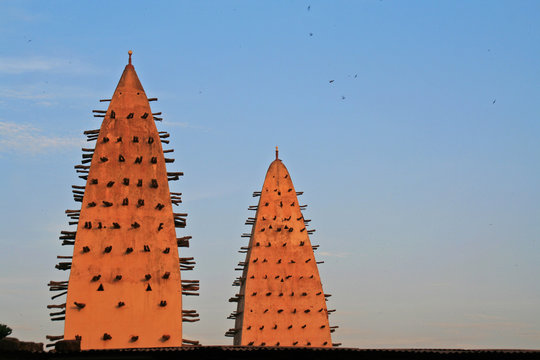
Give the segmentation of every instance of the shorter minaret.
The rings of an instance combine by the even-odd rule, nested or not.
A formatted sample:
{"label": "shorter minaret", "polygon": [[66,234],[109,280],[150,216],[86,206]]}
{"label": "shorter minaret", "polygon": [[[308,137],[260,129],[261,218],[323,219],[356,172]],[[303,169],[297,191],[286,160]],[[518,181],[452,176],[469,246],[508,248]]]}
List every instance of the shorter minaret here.
{"label": "shorter minaret", "polygon": [[256,216],[248,219],[246,225],[252,225],[252,233],[242,235],[250,238],[249,245],[240,250],[246,253],[245,261],[239,263],[237,270],[242,270],[242,276],[236,279],[232,285],[240,286],[240,292],[229,301],[238,302],[237,309],[229,318],[235,319],[235,328],[229,330],[225,335],[234,337],[234,345],[275,346],[332,347],[331,334],[335,327],[330,327],[328,317],[326,302],[328,294],[324,294],[313,250],[318,246],[312,246],[308,235],[316,230],[306,230],[310,220],[304,219],[302,211],[307,206],[299,204],[297,196],[303,194],[295,190],[289,172],[278,156],[278,149],[276,146],[276,159],[270,165],[261,191],[252,195],[260,197],[258,206],[250,206],[248,210],[256,210]]}

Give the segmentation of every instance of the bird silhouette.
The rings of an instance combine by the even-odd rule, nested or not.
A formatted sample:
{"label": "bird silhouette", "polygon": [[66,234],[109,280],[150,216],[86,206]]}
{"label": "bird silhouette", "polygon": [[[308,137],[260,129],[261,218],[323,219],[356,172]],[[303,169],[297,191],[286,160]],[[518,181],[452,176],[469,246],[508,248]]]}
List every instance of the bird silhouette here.
{"label": "bird silhouette", "polygon": [[333,80],[329,80],[329,83],[333,83],[335,81]]}

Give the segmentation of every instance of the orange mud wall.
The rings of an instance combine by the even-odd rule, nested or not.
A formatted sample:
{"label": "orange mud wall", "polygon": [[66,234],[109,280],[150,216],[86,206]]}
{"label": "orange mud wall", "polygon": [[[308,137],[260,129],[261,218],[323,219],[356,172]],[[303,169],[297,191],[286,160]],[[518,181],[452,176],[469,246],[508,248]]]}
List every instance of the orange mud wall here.
{"label": "orange mud wall", "polygon": [[182,346],[182,291],[175,225],[164,155],[160,137],[155,125],[148,99],[138,78],[130,59],[114,93],[98,134],[85,188],[76,235],[67,295],[64,339],[81,338],[81,349],[95,349]]}
{"label": "orange mud wall", "polygon": [[326,301],[326,296],[323,291],[313,250],[306,227],[308,220],[304,220],[295,189],[288,171],[281,160],[276,159],[269,168],[262,188],[255,218],[250,218],[246,224],[253,224],[245,261],[239,265],[243,267],[243,274],[235,283],[240,286],[240,292],[229,301],[238,301],[237,311],[231,315],[235,319],[235,327],[225,335],[234,336],[234,345],[272,346],[295,346],[328,347],[332,346]]}

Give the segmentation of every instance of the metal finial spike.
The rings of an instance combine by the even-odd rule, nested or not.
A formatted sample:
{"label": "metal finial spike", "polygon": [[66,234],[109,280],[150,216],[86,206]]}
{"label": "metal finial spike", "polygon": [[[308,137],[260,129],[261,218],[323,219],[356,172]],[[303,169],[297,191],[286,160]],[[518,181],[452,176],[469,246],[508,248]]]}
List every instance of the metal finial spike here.
{"label": "metal finial spike", "polygon": [[276,153],[276,160],[278,160],[278,155],[279,153],[278,146],[276,146],[275,155]]}
{"label": "metal finial spike", "polygon": [[132,64],[131,57],[133,53],[133,51],[131,50],[128,51],[129,59],[129,65],[130,65]]}

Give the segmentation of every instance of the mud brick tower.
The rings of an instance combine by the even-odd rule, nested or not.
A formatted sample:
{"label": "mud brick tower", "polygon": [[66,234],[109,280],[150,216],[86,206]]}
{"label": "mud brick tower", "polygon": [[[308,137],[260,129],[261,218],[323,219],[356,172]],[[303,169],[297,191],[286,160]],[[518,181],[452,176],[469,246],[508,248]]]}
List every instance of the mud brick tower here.
{"label": "mud brick tower", "polygon": [[242,276],[236,279],[233,284],[240,287],[240,292],[228,301],[238,302],[237,309],[229,318],[235,319],[235,326],[224,335],[234,338],[234,345],[276,346],[329,347],[339,344],[331,344],[331,334],[335,327],[329,327],[328,314],[334,310],[327,310],[326,301],[329,295],[324,294],[313,251],[319,246],[311,246],[309,235],[315,231],[305,229],[310,220],[304,219],[302,211],[306,207],[299,204],[297,196],[302,192],[296,192],[287,168],[278,157],[278,152],[276,147],[276,160],[272,162],[269,168],[261,191],[253,193],[253,197],[260,197],[258,206],[250,206],[249,210],[257,211],[255,217],[247,219],[246,225],[252,225],[251,233],[241,235],[249,239],[249,246],[241,248],[240,252],[246,252],[246,258],[236,270],[242,271]]}
{"label": "mud brick tower", "polygon": [[56,266],[59,270],[70,270],[69,281],[50,281],[50,291],[62,291],[52,299],[68,294],[65,303],[47,306],[53,309],[52,320],[65,320],[64,336],[48,336],[49,340],[64,340],[80,339],[82,349],[164,347],[180,346],[197,342],[182,339],[182,321],[198,321],[196,311],[182,309],[182,295],[197,295],[198,280],[181,280],[181,270],[192,270],[195,263],[192,258],[179,258],[178,247],[189,247],[189,236],[176,238],[176,228],[185,228],[187,214],[174,213],[172,206],[181,203],[180,193],[170,193],[168,181],[179,180],[180,172],[167,172],[166,164],[175,161],[163,155],[174,150],[162,150],[162,143],[168,143],[169,134],[157,131],[155,121],[162,120],[152,113],[149,103],[158,99],[147,97],[132,64],[130,50],[129,60],[112,98],[107,110],[94,110],[95,117],[103,117],[101,129],[85,131],[89,141],[96,141],[95,148],[83,148],[82,164],[74,167],[87,184],[73,187],[74,200],[82,203],[81,210],[66,210],[67,215],[77,227],[77,231],[62,231],[63,245],[74,245],[73,256],[58,256],[65,260]]}

